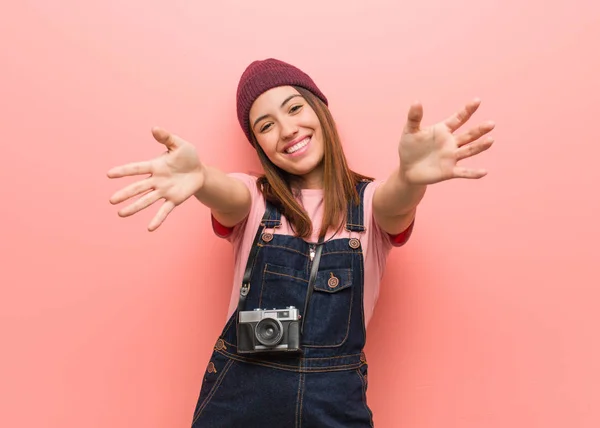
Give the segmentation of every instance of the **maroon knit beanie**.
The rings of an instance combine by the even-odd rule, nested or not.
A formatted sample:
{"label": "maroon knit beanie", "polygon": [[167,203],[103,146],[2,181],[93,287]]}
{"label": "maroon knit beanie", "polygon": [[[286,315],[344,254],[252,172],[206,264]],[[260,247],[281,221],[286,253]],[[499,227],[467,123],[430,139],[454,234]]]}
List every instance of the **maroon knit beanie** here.
{"label": "maroon knit beanie", "polygon": [[328,105],[327,99],[308,75],[299,69],[282,61],[270,58],[265,60],[252,62],[246,69],[242,75],[239,82],[237,92],[237,110],[238,120],[249,141],[251,141],[251,134],[249,120],[249,112],[254,101],[263,93],[273,88],[281,86],[297,86],[302,87],[310,91]]}

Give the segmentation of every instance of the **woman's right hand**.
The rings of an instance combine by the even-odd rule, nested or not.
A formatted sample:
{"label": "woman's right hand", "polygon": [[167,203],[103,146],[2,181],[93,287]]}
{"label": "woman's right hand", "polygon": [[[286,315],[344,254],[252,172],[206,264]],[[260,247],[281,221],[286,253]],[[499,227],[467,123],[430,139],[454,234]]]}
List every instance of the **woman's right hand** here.
{"label": "woman's right hand", "polygon": [[174,208],[198,192],[203,185],[205,173],[205,167],[199,160],[195,147],[190,143],[160,128],[153,128],[152,133],[155,139],[160,143],[166,146],[167,151],[153,160],[132,163],[112,168],[107,174],[109,178],[119,178],[127,176],[144,175],[148,176],[114,193],[110,200],[110,204],[117,204],[142,194],[140,198],[120,210],[118,214],[122,217],[130,216],[148,207],[160,199],[165,199],[164,203],[148,226],[148,230],[153,231],[159,227]]}

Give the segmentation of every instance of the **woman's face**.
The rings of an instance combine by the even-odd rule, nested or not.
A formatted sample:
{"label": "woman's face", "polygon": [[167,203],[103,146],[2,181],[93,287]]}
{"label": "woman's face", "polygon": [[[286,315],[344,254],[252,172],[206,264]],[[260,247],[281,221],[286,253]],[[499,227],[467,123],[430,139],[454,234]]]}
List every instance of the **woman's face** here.
{"label": "woman's face", "polygon": [[324,147],[320,122],[315,112],[297,90],[290,86],[283,86],[271,89],[258,97],[253,104],[249,112],[250,125],[258,143],[272,163],[289,173],[298,176],[302,179],[302,187],[309,188],[322,188],[323,170],[322,163],[324,152]]}

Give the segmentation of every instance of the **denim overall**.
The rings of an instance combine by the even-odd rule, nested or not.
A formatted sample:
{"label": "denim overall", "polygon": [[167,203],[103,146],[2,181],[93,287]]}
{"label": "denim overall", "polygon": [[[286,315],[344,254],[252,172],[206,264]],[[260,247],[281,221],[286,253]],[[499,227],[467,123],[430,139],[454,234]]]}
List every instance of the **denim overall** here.
{"label": "denim overall", "polygon": [[[293,355],[282,352],[271,354],[238,354],[236,347],[236,324],[238,309],[233,313],[216,344],[207,369],[192,422],[192,428],[362,428],[373,427],[372,414],[366,402],[367,378],[367,365],[363,349],[366,340],[363,307],[363,257],[360,243],[361,233],[365,231],[363,213],[363,194],[368,182],[360,182],[357,186],[360,198],[360,205],[349,204],[346,227],[350,232],[350,238],[334,238],[324,242],[317,276],[305,321],[301,355]],[[317,245],[293,236],[274,234],[272,229],[280,226],[281,213],[267,202],[268,220],[261,222],[262,234],[257,243],[259,247],[252,273],[250,290],[245,302],[245,310],[296,307],[303,311],[311,267],[311,257]]]}

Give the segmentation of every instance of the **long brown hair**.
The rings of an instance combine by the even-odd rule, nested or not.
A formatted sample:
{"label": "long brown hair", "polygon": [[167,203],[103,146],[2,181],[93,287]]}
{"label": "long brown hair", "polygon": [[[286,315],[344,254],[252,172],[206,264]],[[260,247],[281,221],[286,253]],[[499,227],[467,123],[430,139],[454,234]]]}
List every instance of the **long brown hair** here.
{"label": "long brown hair", "polygon": [[[322,130],[324,149],[323,165],[324,177],[324,217],[318,237],[323,237],[330,228],[337,228],[346,221],[347,205],[349,201],[358,204],[359,200],[356,188],[357,182],[367,180],[372,182],[373,179],[354,172],[349,167],[344,153],[335,122],[327,106],[311,92],[303,88],[294,86],[314,111],[319,119]],[[295,189],[291,188],[292,175],[273,164],[268,158],[252,134],[252,141],[257,151],[259,159],[266,173],[258,178],[257,183],[266,200],[277,206],[295,231],[296,236],[304,238],[310,237],[313,231],[312,222],[307,213],[294,196]]]}

